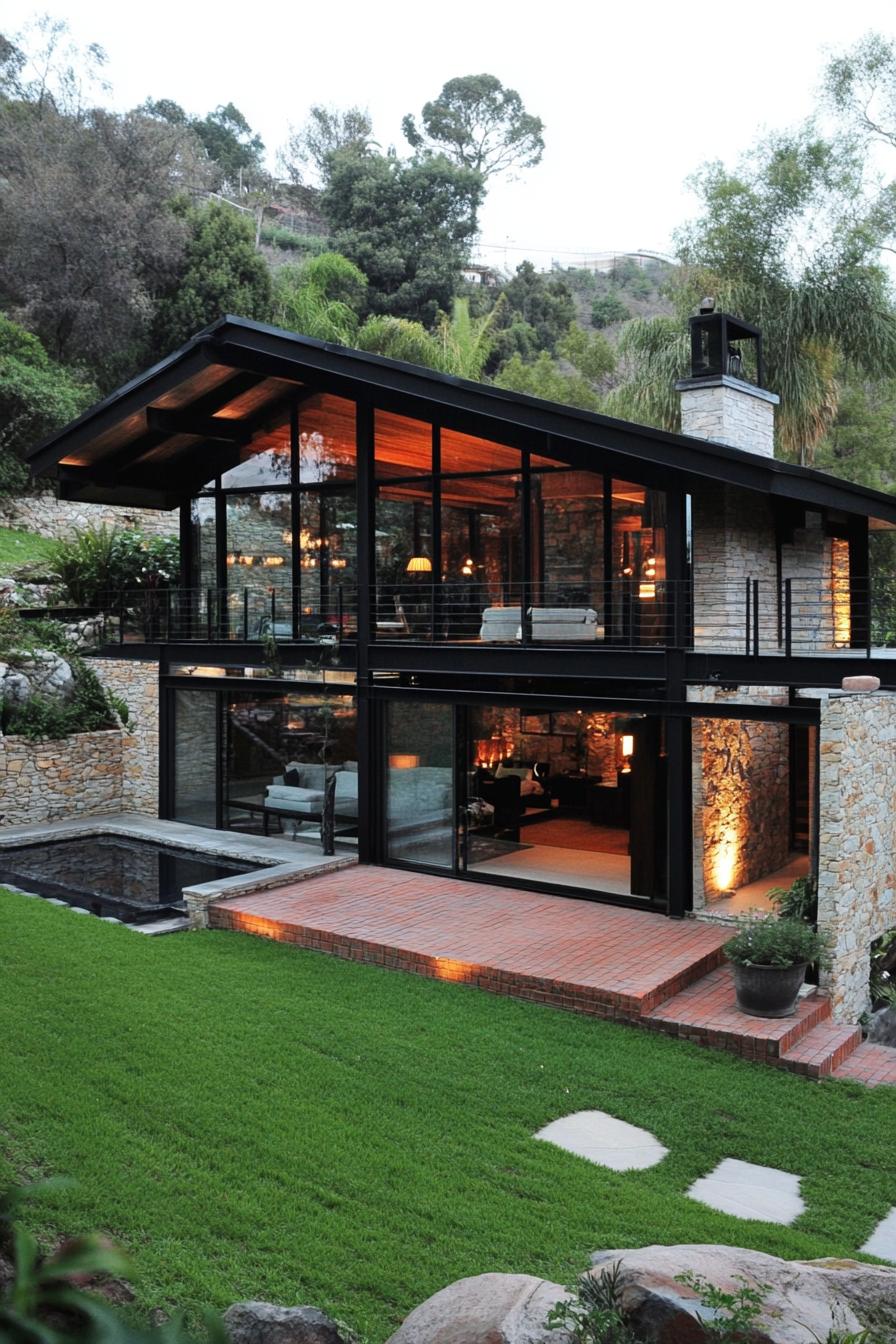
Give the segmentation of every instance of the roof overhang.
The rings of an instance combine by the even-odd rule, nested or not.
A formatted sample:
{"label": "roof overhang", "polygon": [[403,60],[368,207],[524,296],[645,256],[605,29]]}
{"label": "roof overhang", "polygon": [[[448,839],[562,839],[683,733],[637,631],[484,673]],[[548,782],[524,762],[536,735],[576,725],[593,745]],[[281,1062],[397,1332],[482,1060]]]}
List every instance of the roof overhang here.
{"label": "roof overhang", "polygon": [[129,382],[31,451],[29,461],[36,474],[54,474],[63,497],[91,502],[170,509],[189,499],[207,482],[243,459],[248,441],[284,414],[284,406],[298,391],[325,391],[440,421],[499,441],[537,444],[538,452],[582,468],[593,462],[597,451],[621,470],[636,462],[657,481],[689,487],[702,480],[719,481],[813,508],[877,518],[896,525],[896,498],[824,474],[722,445],[582,411],[304,337],[247,320],[225,317],[200,333],[178,351]]}

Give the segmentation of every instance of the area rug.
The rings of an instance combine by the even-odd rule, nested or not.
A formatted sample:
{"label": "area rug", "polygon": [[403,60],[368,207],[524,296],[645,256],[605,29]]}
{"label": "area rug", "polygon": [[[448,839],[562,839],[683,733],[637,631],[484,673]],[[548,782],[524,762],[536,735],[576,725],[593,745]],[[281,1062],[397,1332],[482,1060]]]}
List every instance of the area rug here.
{"label": "area rug", "polygon": [[525,834],[530,844],[576,850],[626,855],[629,851],[629,834],[627,830],[592,823],[580,818],[566,818],[559,816],[525,824]]}

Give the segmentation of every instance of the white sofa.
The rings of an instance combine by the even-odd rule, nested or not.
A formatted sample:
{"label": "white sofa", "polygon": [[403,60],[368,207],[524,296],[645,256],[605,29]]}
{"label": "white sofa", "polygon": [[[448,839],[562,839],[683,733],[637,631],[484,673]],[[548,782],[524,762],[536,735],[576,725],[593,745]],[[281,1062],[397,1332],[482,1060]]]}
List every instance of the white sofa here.
{"label": "white sofa", "polygon": [[[325,785],[328,778],[336,777],[335,815],[338,820],[356,819],[358,814],[358,783],[357,762],[345,762],[340,766],[327,768],[323,765],[289,762],[282,776],[278,776],[267,786],[264,802],[266,806],[279,811],[293,813],[298,817],[319,815],[323,806]],[[287,776],[297,775],[298,783],[287,782]]]}
{"label": "white sofa", "polygon": [[[604,638],[604,628],[598,625],[598,614],[593,608],[569,607],[531,607],[528,612],[531,623],[531,637],[533,641],[592,641]],[[522,635],[522,620],[521,609],[517,607],[488,607],[483,612],[479,638],[484,642],[519,642]]]}

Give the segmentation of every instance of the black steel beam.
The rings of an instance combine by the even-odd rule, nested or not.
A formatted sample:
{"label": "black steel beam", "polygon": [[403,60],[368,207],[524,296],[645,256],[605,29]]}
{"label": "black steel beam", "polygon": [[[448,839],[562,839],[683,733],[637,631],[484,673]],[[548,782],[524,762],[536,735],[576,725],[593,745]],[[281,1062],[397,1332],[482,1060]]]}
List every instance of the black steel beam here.
{"label": "black steel beam", "polygon": [[184,434],[208,441],[219,441],[231,444],[244,445],[250,441],[252,432],[243,421],[197,414],[189,409],[184,411],[150,406],[145,410],[147,429],[167,437]]}

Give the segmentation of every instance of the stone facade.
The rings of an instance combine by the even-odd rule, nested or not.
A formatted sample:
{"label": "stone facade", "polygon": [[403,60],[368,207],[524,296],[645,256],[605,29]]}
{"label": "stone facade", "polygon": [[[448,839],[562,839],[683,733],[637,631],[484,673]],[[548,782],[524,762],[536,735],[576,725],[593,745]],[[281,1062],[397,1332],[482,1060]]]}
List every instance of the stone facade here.
{"label": "stone facade", "polygon": [[106,689],[124,700],[129,710],[128,728],[122,743],[122,771],[121,802],[122,810],[158,815],[159,783],[159,669],[157,663],[128,659],[91,658],[86,660]]}
{"label": "stone facade", "polygon": [[60,740],[33,741],[20,737],[4,737],[0,749],[0,824],[8,826],[119,812],[126,806],[123,796],[123,762],[125,733],[118,729],[79,734]]}
{"label": "stone facade", "polygon": [[[790,842],[788,725],[750,720],[696,718],[692,725],[692,788],[694,840],[693,901],[695,910],[731,891],[776,871],[788,861]],[[729,690],[711,686],[689,687],[688,700],[704,704],[747,703],[781,706],[789,702],[786,687],[739,687]]]}
{"label": "stone facade", "polygon": [[821,702],[819,755],[818,926],[829,931],[833,941],[833,964],[822,980],[831,995],[834,1018],[853,1023],[870,1007],[868,988],[871,942],[896,926],[896,713],[896,694],[881,692],[870,694],[829,694]]}
{"label": "stone facade", "polygon": [[150,509],[125,508],[61,500],[50,491],[0,499],[0,526],[32,532],[53,539],[69,539],[82,530],[103,526],[119,528],[132,527],[150,536],[177,535],[179,530],[179,511],[164,512]]}
{"label": "stone facade", "polygon": [[692,532],[693,536],[694,648],[739,652],[745,647],[747,610],[746,579],[758,579],[760,587],[760,640],[764,646],[770,638],[777,642],[777,566],[774,523],[770,502],[765,496],[723,485],[706,485],[693,496]]}
{"label": "stone facade", "polygon": [[780,399],[774,394],[726,375],[710,378],[687,378],[675,384],[681,393],[681,419],[682,433],[769,457],[774,457],[774,408]]}

